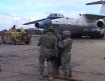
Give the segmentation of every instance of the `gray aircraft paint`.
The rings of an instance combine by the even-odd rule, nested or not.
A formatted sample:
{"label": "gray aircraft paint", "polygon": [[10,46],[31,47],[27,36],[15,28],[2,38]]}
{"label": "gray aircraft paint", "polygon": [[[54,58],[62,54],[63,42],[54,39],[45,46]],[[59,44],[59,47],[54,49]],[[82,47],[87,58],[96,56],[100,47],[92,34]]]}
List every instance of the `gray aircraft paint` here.
{"label": "gray aircraft paint", "polygon": [[[76,34],[74,35],[78,34],[82,34],[83,29],[88,28],[92,28],[90,27],[95,28],[96,28],[95,23],[93,22],[89,23],[91,22],[88,23],[87,21],[89,21],[83,16],[81,16],[78,14],[79,15],[74,18],[72,17],[66,17],[58,19],[56,19],[52,20],[52,22],[53,26],[57,26],[55,28],[60,31],[66,30],[70,30],[72,34]],[[42,28],[43,28],[43,27],[42,26]]]}
{"label": "gray aircraft paint", "polygon": [[[90,28],[94,28],[96,29],[95,31],[98,29],[102,30],[100,29],[105,28],[105,15],[100,15],[103,14],[104,14],[105,10],[105,1],[101,1],[103,0],[89,3],[85,4],[87,5],[102,4],[102,6],[100,12],[102,14],[78,14],[74,16],[76,17],[69,15],[71,16],[67,16],[59,13],[54,13],[50,14],[47,18],[36,21],[29,22],[24,24],[24,25],[33,24],[31,23],[35,24],[37,23],[38,25],[38,22],[40,26],[36,28],[42,28],[44,29],[48,27],[45,27],[48,26],[49,28],[49,25],[51,25],[57,29],[57,30],[62,32],[64,30],[70,30],[73,35],[79,34],[82,35],[84,29],[88,28],[92,29]],[[103,26],[101,27],[100,27],[96,24],[99,22],[99,25],[102,25],[103,22]],[[57,16],[57,17],[53,15],[59,15],[61,16]],[[44,25],[45,23],[47,25],[45,26]],[[46,23],[49,22],[51,23]],[[100,31],[99,32],[100,34]]]}

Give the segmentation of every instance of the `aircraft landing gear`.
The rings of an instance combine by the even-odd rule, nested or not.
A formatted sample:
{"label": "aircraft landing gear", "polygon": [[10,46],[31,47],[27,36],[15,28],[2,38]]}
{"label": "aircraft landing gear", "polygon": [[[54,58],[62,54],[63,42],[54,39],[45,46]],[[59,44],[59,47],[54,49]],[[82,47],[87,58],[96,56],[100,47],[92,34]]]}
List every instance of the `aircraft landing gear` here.
{"label": "aircraft landing gear", "polygon": [[91,38],[100,38],[100,39],[104,38],[104,34],[102,35],[91,35]]}
{"label": "aircraft landing gear", "polygon": [[100,38],[104,38],[104,34],[100,36]]}

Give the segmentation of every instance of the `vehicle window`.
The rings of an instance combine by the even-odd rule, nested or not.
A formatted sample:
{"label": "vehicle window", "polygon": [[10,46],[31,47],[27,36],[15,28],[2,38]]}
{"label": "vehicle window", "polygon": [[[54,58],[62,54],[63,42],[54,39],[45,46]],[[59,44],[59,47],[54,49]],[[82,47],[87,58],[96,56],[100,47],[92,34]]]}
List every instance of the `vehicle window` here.
{"label": "vehicle window", "polygon": [[17,29],[17,32],[21,32],[21,30],[19,29]]}

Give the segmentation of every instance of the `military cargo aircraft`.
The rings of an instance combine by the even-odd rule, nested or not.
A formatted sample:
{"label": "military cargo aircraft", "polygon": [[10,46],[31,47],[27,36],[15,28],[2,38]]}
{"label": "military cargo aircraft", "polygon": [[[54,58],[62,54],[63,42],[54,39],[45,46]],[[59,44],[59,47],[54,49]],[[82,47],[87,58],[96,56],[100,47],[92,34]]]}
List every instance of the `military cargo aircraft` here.
{"label": "military cargo aircraft", "polygon": [[58,32],[62,33],[62,31],[66,30],[70,30],[72,35],[72,37],[78,37],[87,36],[91,36],[93,38],[102,38],[104,37],[104,33],[101,32],[102,29],[105,28],[105,1],[101,1],[103,0],[89,3],[85,4],[87,5],[102,4],[102,6],[99,14],[77,14],[74,18],[72,14],[72,17],[64,16],[63,14],[59,13],[52,13],[46,18],[45,18],[38,20],[22,24],[24,25],[35,24],[35,27],[39,28],[43,28],[44,29],[49,27],[50,26],[55,27],[55,28]]}

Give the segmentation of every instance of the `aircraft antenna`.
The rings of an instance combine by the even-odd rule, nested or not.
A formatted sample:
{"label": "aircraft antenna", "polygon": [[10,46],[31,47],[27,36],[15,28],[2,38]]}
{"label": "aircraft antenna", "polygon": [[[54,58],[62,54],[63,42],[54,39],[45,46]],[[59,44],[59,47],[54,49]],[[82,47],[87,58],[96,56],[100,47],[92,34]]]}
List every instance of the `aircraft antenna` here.
{"label": "aircraft antenna", "polygon": [[17,26],[17,16],[15,16],[16,20],[16,28]]}

